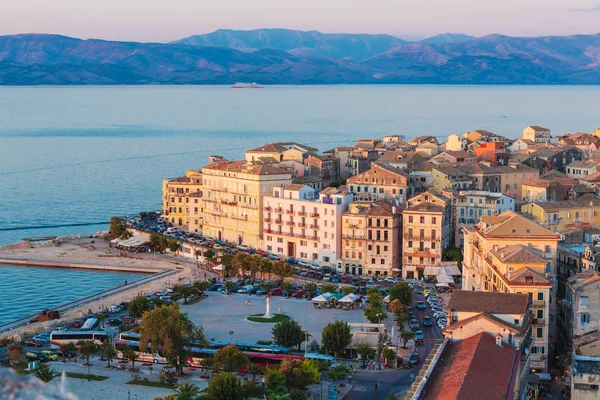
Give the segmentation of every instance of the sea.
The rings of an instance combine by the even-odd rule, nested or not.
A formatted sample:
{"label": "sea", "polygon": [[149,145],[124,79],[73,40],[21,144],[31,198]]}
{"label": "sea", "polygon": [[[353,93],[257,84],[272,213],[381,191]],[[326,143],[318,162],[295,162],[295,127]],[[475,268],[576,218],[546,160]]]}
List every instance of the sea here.
{"label": "sea", "polygon": [[[162,179],[183,175],[186,169],[198,169],[207,164],[208,155],[222,155],[229,158],[242,158],[244,150],[277,141],[298,141],[324,150],[353,143],[356,139],[398,134],[407,136],[434,135],[442,140],[450,134],[485,129],[512,138],[519,136],[528,124],[549,127],[554,135],[580,131],[589,132],[600,127],[600,86],[503,86],[333,85],[329,86],[268,86],[263,89],[232,89],[227,86],[140,86],[0,87],[0,245],[18,241],[22,238],[55,235],[86,235],[106,228],[111,215],[133,215],[142,210],[160,210]],[[20,296],[27,296],[26,291],[37,292],[37,279],[52,279],[62,271],[43,278],[35,274],[23,282]],[[18,273],[17,268],[0,269],[0,279]],[[0,305],[13,298],[11,293],[0,290]],[[91,287],[100,290],[99,285],[104,278],[91,281]]]}

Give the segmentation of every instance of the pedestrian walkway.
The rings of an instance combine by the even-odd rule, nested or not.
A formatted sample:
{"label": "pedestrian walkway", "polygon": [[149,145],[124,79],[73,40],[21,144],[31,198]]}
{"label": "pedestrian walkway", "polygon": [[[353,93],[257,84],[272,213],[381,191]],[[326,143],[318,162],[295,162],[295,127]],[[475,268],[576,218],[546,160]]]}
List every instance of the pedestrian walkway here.
{"label": "pedestrian walkway", "polygon": [[[310,393],[309,400],[321,400],[330,399],[329,394],[330,389],[334,388],[334,383],[325,381],[322,381],[321,383],[309,386],[308,390]],[[346,383],[343,387],[337,386],[337,400],[340,400],[346,397],[347,394],[353,389],[353,385]]]}

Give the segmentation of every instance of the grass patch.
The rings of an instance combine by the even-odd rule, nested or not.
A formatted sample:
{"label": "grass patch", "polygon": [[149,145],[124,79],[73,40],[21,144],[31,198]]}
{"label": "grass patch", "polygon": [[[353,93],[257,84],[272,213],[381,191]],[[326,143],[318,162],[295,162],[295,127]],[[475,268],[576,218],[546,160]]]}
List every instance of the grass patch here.
{"label": "grass patch", "polygon": [[[66,372],[66,376],[70,378],[79,379],[83,379],[87,380],[88,378],[88,374],[82,373]],[[103,381],[109,378],[108,376],[105,376],[90,374],[88,379],[95,381]]]}
{"label": "grass patch", "polygon": [[269,319],[263,318],[263,314],[256,314],[254,315],[248,316],[247,319],[252,322],[267,323],[276,323],[289,320],[290,318],[289,316],[282,314],[275,314],[274,318]]}
{"label": "grass patch", "polygon": [[137,380],[139,381],[135,382],[132,380],[128,381],[126,384],[142,386],[161,388],[170,389],[174,389],[174,386],[166,383],[162,383],[157,381],[143,380]]}

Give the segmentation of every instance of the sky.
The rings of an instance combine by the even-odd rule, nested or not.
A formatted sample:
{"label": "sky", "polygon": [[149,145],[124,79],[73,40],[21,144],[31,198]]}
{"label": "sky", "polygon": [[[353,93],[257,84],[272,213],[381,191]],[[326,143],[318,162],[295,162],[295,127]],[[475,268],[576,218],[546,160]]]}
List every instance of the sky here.
{"label": "sky", "polygon": [[480,37],[494,32],[514,36],[537,36],[600,32],[600,0],[169,0],[3,0],[0,15],[0,35],[23,33],[52,33],[83,38],[97,38],[113,40],[168,42],[194,34],[203,34],[222,28],[233,29],[284,28],[303,30],[317,30],[328,33],[385,33],[411,39],[421,38],[447,32],[468,34]]}

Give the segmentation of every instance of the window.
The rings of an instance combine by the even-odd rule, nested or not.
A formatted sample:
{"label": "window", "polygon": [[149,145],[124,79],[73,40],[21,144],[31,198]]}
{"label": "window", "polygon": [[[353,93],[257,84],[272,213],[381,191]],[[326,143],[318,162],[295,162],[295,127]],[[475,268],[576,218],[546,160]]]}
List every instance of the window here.
{"label": "window", "polygon": [[536,327],[536,338],[543,338],[543,328],[538,327],[537,329]]}
{"label": "window", "polygon": [[423,224],[425,223],[425,218],[426,217],[422,216],[420,218],[420,223]]}
{"label": "window", "polygon": [[413,246],[413,242],[412,241],[408,241],[408,248],[412,248]]}
{"label": "window", "polygon": [[542,301],[544,300],[544,293],[542,292],[538,292],[537,295],[537,300]]}
{"label": "window", "polygon": [[542,309],[538,309],[537,312],[536,318],[541,319],[543,319],[544,315],[544,310]]}
{"label": "window", "polygon": [[283,238],[278,238],[277,241],[277,243],[283,243]]}
{"label": "window", "polygon": [[580,319],[582,324],[591,322],[590,321],[590,314],[586,313],[582,313],[581,315],[580,313]]}
{"label": "window", "polygon": [[413,216],[409,216],[408,218],[408,222],[411,223],[413,223]]}
{"label": "window", "polygon": [[588,305],[588,297],[581,297],[580,300],[580,305],[583,307],[587,307]]}
{"label": "window", "polygon": [[371,261],[372,264],[375,264],[375,258],[372,258]]}

